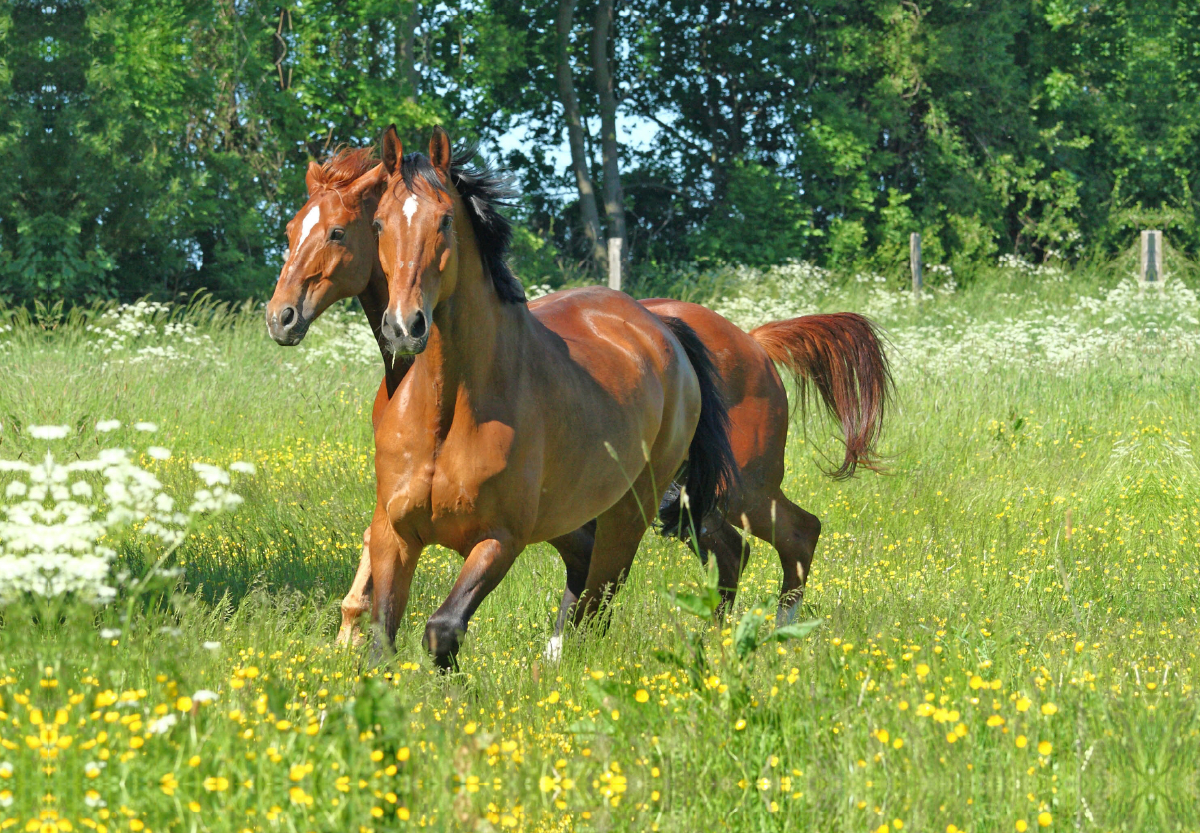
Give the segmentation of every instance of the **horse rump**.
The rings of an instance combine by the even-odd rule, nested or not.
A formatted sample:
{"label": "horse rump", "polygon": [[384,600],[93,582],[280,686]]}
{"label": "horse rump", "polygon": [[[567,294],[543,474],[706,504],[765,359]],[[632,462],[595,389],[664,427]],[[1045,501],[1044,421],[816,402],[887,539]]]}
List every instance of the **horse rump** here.
{"label": "horse rump", "polygon": [[698,378],[701,395],[701,409],[698,423],[689,447],[687,460],[663,499],[659,511],[661,534],[686,541],[699,532],[704,520],[711,512],[722,512],[730,493],[740,486],[740,473],[729,437],[730,417],[721,386],[721,379],[708,349],[691,327],[679,318],[659,316],[680,343]]}

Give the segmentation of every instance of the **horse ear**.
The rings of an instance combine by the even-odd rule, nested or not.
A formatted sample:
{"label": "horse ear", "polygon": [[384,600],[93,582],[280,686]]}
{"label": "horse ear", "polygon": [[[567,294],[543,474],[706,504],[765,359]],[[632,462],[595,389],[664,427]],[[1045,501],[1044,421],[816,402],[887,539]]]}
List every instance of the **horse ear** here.
{"label": "horse ear", "polygon": [[356,179],[350,189],[351,193],[360,199],[369,192],[384,185],[388,177],[388,173],[384,164],[380,163]]}
{"label": "horse ear", "polygon": [[396,130],[395,124],[391,124],[386,130],[381,141],[383,165],[388,175],[393,175],[398,172],[403,155],[403,147]]}
{"label": "horse ear", "polygon": [[432,164],[444,181],[448,179],[451,162],[451,152],[449,136],[440,125],[434,127],[429,146],[429,157]]}
{"label": "horse ear", "polygon": [[314,194],[321,181],[322,168],[316,161],[310,161],[305,177],[307,189],[310,196]]}

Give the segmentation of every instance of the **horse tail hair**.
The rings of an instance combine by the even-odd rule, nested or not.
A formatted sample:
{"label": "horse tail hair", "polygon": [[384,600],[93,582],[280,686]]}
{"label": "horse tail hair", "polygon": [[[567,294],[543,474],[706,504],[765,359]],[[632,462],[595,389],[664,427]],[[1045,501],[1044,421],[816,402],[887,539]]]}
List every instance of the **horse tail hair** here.
{"label": "horse tail hair", "polygon": [[722,510],[731,492],[740,486],[740,473],[729,436],[730,419],[721,384],[721,380],[709,350],[690,326],[677,317],[661,316],[663,322],[680,343],[698,379],[701,396],[701,406],[699,420],[689,447],[688,457],[681,475],[682,489],[673,486],[660,507],[659,518],[662,525],[662,534],[687,540],[693,532],[697,532],[708,513]]}
{"label": "horse tail hair", "polygon": [[814,387],[828,413],[841,427],[846,454],[841,465],[827,474],[836,479],[849,478],[859,465],[878,473],[884,468],[875,448],[894,393],[894,384],[877,326],[864,316],[852,312],[804,316],[765,324],[750,333],[773,361],[791,373],[798,391],[801,410],[806,412]]}

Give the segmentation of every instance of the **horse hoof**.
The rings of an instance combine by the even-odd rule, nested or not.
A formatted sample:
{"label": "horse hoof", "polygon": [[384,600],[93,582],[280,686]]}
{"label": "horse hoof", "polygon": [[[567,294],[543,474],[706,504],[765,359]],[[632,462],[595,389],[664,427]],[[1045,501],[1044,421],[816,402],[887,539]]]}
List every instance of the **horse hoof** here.
{"label": "horse hoof", "polygon": [[557,663],[561,660],[563,645],[563,637],[559,635],[551,638],[548,643],[543,653],[544,658],[549,662]]}

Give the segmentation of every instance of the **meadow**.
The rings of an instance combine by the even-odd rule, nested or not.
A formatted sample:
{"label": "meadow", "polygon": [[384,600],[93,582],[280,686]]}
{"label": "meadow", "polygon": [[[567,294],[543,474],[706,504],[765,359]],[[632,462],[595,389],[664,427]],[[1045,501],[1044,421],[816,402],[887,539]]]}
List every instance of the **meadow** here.
{"label": "meadow", "polygon": [[792,432],[785,491],[824,522],[801,619],[820,623],[802,638],[770,640],[779,569],[774,552],[756,543],[735,609],[722,628],[696,615],[710,577],[685,545],[648,533],[604,635],[590,630],[569,639],[560,663],[543,660],[564,570],[548,545],[530,547],[472,621],[456,674],[436,674],[419,645],[424,622],[445,596],[462,562],[456,554],[435,548],[424,553],[394,660],[373,668],[366,649],[334,646],[339,601],[353,574],[373,500],[373,448],[369,419],[380,359],[359,315],[349,308],[326,315],[300,348],[282,349],[269,340],[258,308],[136,306],[7,313],[0,320],[0,459],[88,460],[115,446],[177,497],[197,489],[195,462],[242,470],[229,487],[245,500],[230,513],[179,520],[186,533],[161,572],[146,574],[165,549],[141,519],[101,538],[115,552],[110,602],[0,592],[0,830],[297,831],[398,829],[541,830],[1103,831],[1200,830],[1200,699],[1197,695],[1200,480],[1192,450],[1200,407],[1200,280],[1181,268],[1160,291],[1139,292],[1129,259],[1067,271],[1008,259],[963,290],[939,271],[920,301],[879,275],[834,275],[801,262],[766,270],[728,269],[680,277],[672,292],[710,304],[744,326],[816,311],[855,310],[871,316],[887,330],[899,397],[883,436],[890,472],[836,483],[820,471],[838,452],[830,426],[815,414]]}

